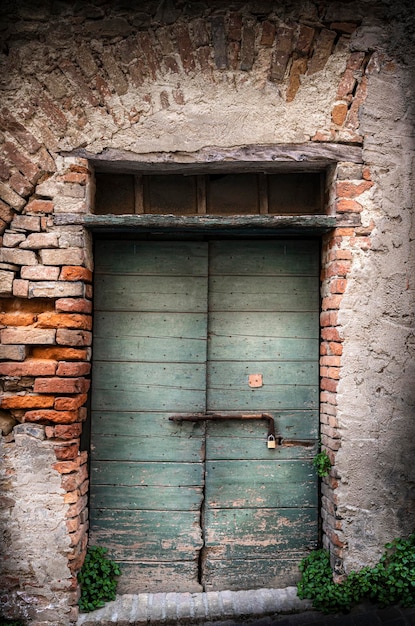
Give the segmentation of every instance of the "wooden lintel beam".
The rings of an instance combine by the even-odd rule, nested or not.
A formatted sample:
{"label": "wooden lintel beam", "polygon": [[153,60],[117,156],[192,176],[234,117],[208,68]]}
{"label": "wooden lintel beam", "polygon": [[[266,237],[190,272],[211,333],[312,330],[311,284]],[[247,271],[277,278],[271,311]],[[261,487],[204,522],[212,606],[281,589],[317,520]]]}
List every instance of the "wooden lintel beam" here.
{"label": "wooden lintel beam", "polygon": [[337,162],[362,163],[362,146],[325,142],[304,142],[306,143],[253,145],[225,148],[212,146],[203,148],[194,152],[179,151],[170,153],[137,153],[109,148],[98,154],[91,153],[84,149],[75,150],[69,153],[63,153],[63,156],[75,156],[88,159],[98,171],[109,171],[151,173],[160,173],[167,172],[178,173],[188,171],[195,173],[205,173],[216,170],[227,171],[271,171],[292,169],[296,171],[303,170],[320,170]]}

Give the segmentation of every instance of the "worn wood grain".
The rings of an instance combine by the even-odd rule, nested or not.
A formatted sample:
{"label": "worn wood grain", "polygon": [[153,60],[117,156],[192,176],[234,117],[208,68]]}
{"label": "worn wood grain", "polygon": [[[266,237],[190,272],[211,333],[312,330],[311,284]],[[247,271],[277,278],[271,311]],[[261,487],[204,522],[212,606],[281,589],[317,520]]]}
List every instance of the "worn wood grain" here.
{"label": "worn wood grain", "polygon": [[206,460],[206,507],[237,509],[241,508],[296,507],[299,511],[298,502],[303,507],[317,506],[316,486],[317,482],[316,473],[312,466],[311,461],[295,460],[280,461],[246,460]]}
{"label": "worn wood grain", "polygon": [[196,511],[175,511],[149,510],[136,511],[101,509],[92,509],[91,514],[91,542],[107,547],[115,559],[127,561],[143,560],[157,562],[161,561],[166,562],[192,560],[197,557],[197,552],[202,546],[202,537],[199,523],[200,513]]}
{"label": "worn wood grain", "polygon": [[153,563],[146,561],[118,561],[121,568],[122,574],[118,581],[117,594],[131,594],[169,592],[203,592],[203,587],[198,581],[198,559],[187,561],[178,561],[170,563],[164,562]]}
{"label": "worn wood grain", "polygon": [[109,412],[103,411],[94,411],[94,433],[99,434],[134,436],[161,437],[167,439],[171,437],[179,437],[186,438],[194,436],[203,436],[204,432],[204,426],[203,422],[176,422],[168,419],[170,414],[163,413],[131,411],[132,412],[122,412],[118,410]]}
{"label": "worn wood grain", "polygon": [[261,276],[249,276],[239,277],[231,276],[211,277],[209,282],[210,294],[209,299],[211,311],[303,311],[318,310],[319,304],[319,295],[317,281],[314,276]]}
{"label": "worn wood grain", "polygon": [[283,588],[296,585],[300,578],[300,572],[298,566],[301,559],[309,553],[305,551],[286,556],[278,554],[263,558],[222,560],[210,559],[208,555],[203,564],[203,575],[202,582],[206,591],[219,591],[226,589],[235,591],[247,589],[276,588]]}
{"label": "worn wood grain", "polygon": [[307,142],[299,143],[253,144],[245,146],[228,147],[216,146],[203,147],[193,152],[177,151],[173,153],[145,153],[141,154],[120,149],[108,148],[96,154],[91,152],[84,148],[79,148],[64,154],[86,158],[100,171],[146,172],[171,173],[180,171],[187,172],[192,171],[198,173],[198,163],[202,172],[206,172],[207,166],[212,172],[216,169],[223,172],[236,171],[253,171],[257,163],[260,171],[280,171],[281,166],[285,163],[293,164],[296,172],[299,168],[310,172],[310,166],[316,162],[320,168],[325,164],[344,161],[349,162],[362,163],[362,147],[332,142]]}
{"label": "worn wood grain", "polygon": [[317,240],[281,240],[263,241],[237,240],[235,241],[215,241],[210,243],[210,251],[209,272],[210,276],[220,276],[231,275],[240,277],[249,276],[284,276],[288,275],[311,276],[318,276],[319,268],[319,258],[318,254],[319,244]]}
{"label": "worn wood grain", "polygon": [[183,438],[175,437],[169,438],[165,437],[161,437],[155,441],[150,437],[136,437],[112,435],[100,435],[96,434],[93,438],[93,446],[91,452],[92,459],[105,460],[132,461],[148,461],[161,462],[168,461],[173,462],[179,459],[185,462],[199,462],[203,457],[204,441],[203,437],[195,437]]}
{"label": "worn wood grain", "polygon": [[[141,486],[185,487],[202,485],[204,481],[204,467],[203,463],[177,462],[126,462],[118,460],[114,461],[95,461],[91,473],[91,483],[94,485],[111,485],[115,488],[119,486],[126,486],[130,487]],[[107,503],[111,504],[111,498]]]}
{"label": "worn wood grain", "polygon": [[127,274],[159,276],[207,276],[207,255],[208,251],[207,244],[202,242],[176,241],[165,242],[128,240],[115,240],[98,241],[96,245],[95,258],[97,275],[104,274],[115,274],[123,276]]}
{"label": "worn wood grain", "polygon": [[120,510],[130,510],[134,509],[177,511],[199,511],[203,498],[203,493],[202,486],[196,487],[181,486],[173,487],[167,487],[158,485],[153,487],[147,486],[125,486],[117,485],[115,489],[113,485],[96,485],[91,481],[90,492],[90,502],[92,507],[108,507],[109,502],[112,508]]}
{"label": "worn wood grain", "polygon": [[96,306],[98,310],[105,310],[109,306],[110,310],[133,311],[147,311],[198,312],[206,310],[207,287],[207,280],[202,277],[170,276],[165,277],[161,276],[108,275],[96,276],[95,286],[96,292]]}
{"label": "worn wood grain", "polygon": [[284,555],[289,558],[290,553],[314,549],[316,545],[316,533],[317,517],[316,510],[312,508],[297,509],[281,508],[240,508],[235,510],[229,509],[210,509],[206,511],[207,527],[205,542],[206,551],[211,559],[236,558],[253,558],[267,555],[272,558]]}

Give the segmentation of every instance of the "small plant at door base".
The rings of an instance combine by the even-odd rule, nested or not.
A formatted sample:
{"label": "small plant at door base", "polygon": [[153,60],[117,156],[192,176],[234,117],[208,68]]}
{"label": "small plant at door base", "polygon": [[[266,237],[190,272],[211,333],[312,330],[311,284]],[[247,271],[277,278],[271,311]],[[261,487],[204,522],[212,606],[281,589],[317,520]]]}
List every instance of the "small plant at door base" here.
{"label": "small plant at door base", "polygon": [[298,596],[303,599],[307,598],[312,600],[313,607],[325,613],[342,612],[349,611],[351,607],[364,599],[370,599],[383,607],[395,604],[399,604],[404,607],[415,606],[415,533],[406,539],[399,538],[385,545],[385,551],[380,560],[373,568],[365,567],[358,572],[351,572],[342,583],[334,583],[329,554],[326,550],[316,550],[301,561],[300,568],[303,576],[298,584]]}
{"label": "small plant at door base", "polygon": [[3,618],[0,615],[0,626],[24,626],[23,622],[19,620],[15,620]]}
{"label": "small plant at door base", "polygon": [[319,477],[324,477],[328,475],[330,471],[332,465],[329,457],[326,451],[324,449],[316,455],[313,460],[313,464],[316,470]]}
{"label": "small plant at door base", "polygon": [[81,587],[81,596],[78,604],[82,612],[89,612],[103,606],[107,602],[115,599],[117,583],[116,577],[121,574],[119,566],[105,556],[108,550],[104,547],[89,547],[84,563],[78,576],[78,580]]}

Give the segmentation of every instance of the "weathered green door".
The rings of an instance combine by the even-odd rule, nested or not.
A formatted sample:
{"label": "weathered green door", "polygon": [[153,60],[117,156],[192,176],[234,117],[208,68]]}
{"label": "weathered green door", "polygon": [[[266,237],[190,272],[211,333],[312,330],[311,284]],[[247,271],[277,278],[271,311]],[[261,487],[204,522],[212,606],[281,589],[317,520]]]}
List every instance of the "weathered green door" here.
{"label": "weathered green door", "polygon": [[[310,461],[315,453],[318,434],[318,244],[314,241],[233,241],[203,242],[96,241],[96,266],[93,389],[92,398],[91,543],[107,546],[122,566],[120,592],[161,591],[188,591],[287,586],[298,578],[298,562],[317,542],[317,480]],[[267,424],[261,420],[229,420],[229,415],[270,413],[283,442],[274,449],[267,448]],[[170,417],[212,414],[220,415],[214,420],[173,422]]]}

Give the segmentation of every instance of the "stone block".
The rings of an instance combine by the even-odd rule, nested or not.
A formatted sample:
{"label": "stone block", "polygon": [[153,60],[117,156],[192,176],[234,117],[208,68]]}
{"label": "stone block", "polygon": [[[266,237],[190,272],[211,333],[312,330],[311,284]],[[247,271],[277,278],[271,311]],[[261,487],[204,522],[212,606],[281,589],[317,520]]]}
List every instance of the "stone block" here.
{"label": "stone block", "polygon": [[63,397],[55,399],[54,408],[57,410],[75,410],[81,408],[86,402],[88,397],[86,393],[82,394],[72,397]]}
{"label": "stone block", "polygon": [[10,248],[17,246],[26,239],[25,235],[22,233],[5,232],[3,236],[3,246]]}
{"label": "stone block", "polygon": [[92,301],[81,298],[61,298],[56,301],[55,304],[56,311],[63,312],[71,312],[88,313],[92,312]]}
{"label": "stone block", "polygon": [[58,236],[54,233],[33,233],[28,236],[26,240],[20,244],[20,248],[32,250],[54,248],[58,248]]}
{"label": "stone block", "polygon": [[0,361],[24,361],[26,357],[27,351],[26,346],[22,345],[0,345]]}
{"label": "stone block", "polygon": [[85,363],[68,361],[68,362],[60,361],[58,365],[56,372],[56,376],[72,376],[70,377],[87,376],[90,372],[91,368],[91,364],[86,362]]}
{"label": "stone block", "polygon": [[16,441],[18,441],[19,436],[26,435],[34,438],[40,440],[45,440],[45,431],[44,427],[40,425],[36,425],[25,423],[21,424],[15,425],[15,431]]}
{"label": "stone block", "polygon": [[34,393],[47,393],[82,394],[87,392],[91,382],[83,377],[73,378],[50,377],[52,378],[38,378],[34,384]]}
{"label": "stone block", "polygon": [[78,248],[65,248],[67,249],[51,250],[42,250],[40,253],[41,260],[44,265],[81,266],[84,260],[84,254],[82,249]]}
{"label": "stone block", "polygon": [[57,362],[53,360],[31,359],[22,362],[4,362],[0,363],[0,375],[15,377],[28,376],[54,376],[57,369]]}
{"label": "stone block", "polygon": [[56,342],[58,345],[73,346],[90,346],[92,343],[92,333],[87,331],[77,330],[57,329]]}
{"label": "stone block", "polygon": [[21,278],[23,279],[41,281],[57,281],[59,276],[60,271],[59,267],[51,266],[37,265],[35,266],[23,266],[21,269]]}
{"label": "stone block", "polygon": [[[56,424],[68,424],[73,423],[79,421],[79,415],[78,411],[58,411],[51,409],[40,409],[36,410],[31,410],[26,412],[25,417],[26,422],[35,422],[44,424],[50,422]],[[73,471],[72,469],[69,471]]]}
{"label": "stone block", "polygon": [[16,230],[22,230],[34,232],[40,232],[41,228],[40,216],[19,215],[15,215],[11,223],[11,229]]}
{"label": "stone block", "polygon": [[8,263],[12,263],[18,265],[37,265],[37,260],[36,255],[33,251],[29,250],[24,250],[16,248],[2,248],[0,258],[2,262]]}
{"label": "stone block", "polygon": [[16,329],[6,328],[1,330],[0,337],[1,335],[1,343],[7,345],[9,344],[14,345],[18,344],[27,345],[51,345],[55,344],[56,330],[52,329],[32,329],[22,328]]}
{"label": "stone block", "polygon": [[55,397],[51,395],[42,395],[42,396],[26,394],[26,395],[3,396],[1,403],[2,409],[31,409],[52,408],[54,405]]}
{"label": "stone block", "polygon": [[92,324],[92,319],[90,315],[75,314],[67,313],[69,314],[50,312],[38,314],[38,328],[69,328],[87,330],[91,330]]}
{"label": "stone block", "polygon": [[49,298],[59,298],[74,297],[78,296],[83,298],[84,294],[84,285],[80,282],[46,281],[42,281],[38,282],[30,282],[28,286],[28,298],[40,298],[44,297]]}
{"label": "stone block", "polygon": [[12,295],[13,281],[16,274],[12,271],[8,271],[0,270],[0,296],[7,296]]}
{"label": "stone block", "polygon": [[10,188],[6,183],[0,182],[0,198],[7,204],[18,211],[22,210],[26,203],[25,199],[23,198]]}
{"label": "stone block", "polygon": [[51,200],[46,200],[34,199],[27,204],[26,209],[26,213],[42,213],[51,214],[53,211],[54,205]]}
{"label": "stone block", "polygon": [[26,280],[19,279],[15,279],[13,283],[13,295],[20,298],[27,298],[28,294],[29,282]]}

